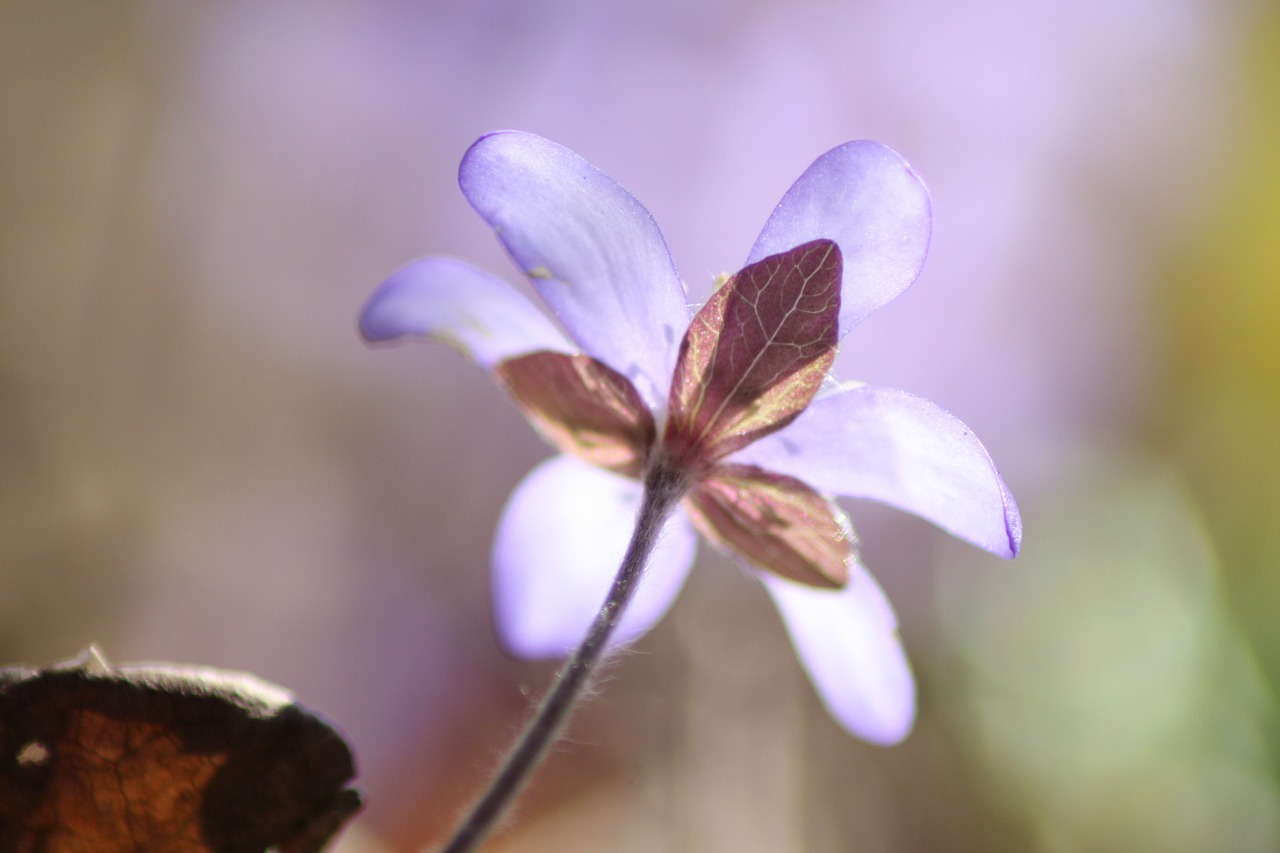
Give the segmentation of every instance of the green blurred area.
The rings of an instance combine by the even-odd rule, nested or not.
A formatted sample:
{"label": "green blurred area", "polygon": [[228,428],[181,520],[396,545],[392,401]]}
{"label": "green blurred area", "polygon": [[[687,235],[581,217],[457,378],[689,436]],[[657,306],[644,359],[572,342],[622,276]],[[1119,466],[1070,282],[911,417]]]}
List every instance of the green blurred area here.
{"label": "green blurred area", "polygon": [[996,573],[977,564],[941,576],[943,618],[956,653],[955,669],[941,676],[955,691],[968,746],[984,765],[994,794],[1025,819],[1043,851],[1131,850],[1176,853],[1215,850],[1264,853],[1280,845],[1280,793],[1265,742],[1273,733],[1277,704],[1227,607],[1220,566],[1187,487],[1170,467],[1136,452],[1083,459],[1052,497],[1033,499],[1025,510],[1039,520],[1037,544],[1025,553],[1016,573]]}
{"label": "green blurred area", "polygon": [[936,675],[953,699],[964,742],[997,796],[1034,836],[1036,849],[1058,853],[1085,851],[1270,851],[1280,847],[1280,410],[1280,15],[1270,6],[1260,11],[1240,53],[1239,127],[1222,129],[1230,138],[1220,162],[1205,165],[1221,177],[1199,206],[1186,215],[1186,229],[1160,245],[1150,308],[1157,320],[1158,358],[1148,415],[1136,435],[1106,449],[1089,448],[1052,492],[1023,497],[1028,543],[1013,572],[975,564],[940,576],[942,614],[956,657]]}
{"label": "green blurred area", "polygon": [[[1156,304],[1164,328],[1158,403],[1148,428],[1154,447],[1167,454],[1190,481],[1220,558],[1228,600],[1258,655],[1272,690],[1280,690],[1280,14],[1269,4],[1260,13],[1241,56],[1245,84],[1238,141],[1226,154],[1221,188],[1196,215],[1186,240],[1169,248]],[[1271,731],[1273,748],[1280,748],[1280,732]]]}

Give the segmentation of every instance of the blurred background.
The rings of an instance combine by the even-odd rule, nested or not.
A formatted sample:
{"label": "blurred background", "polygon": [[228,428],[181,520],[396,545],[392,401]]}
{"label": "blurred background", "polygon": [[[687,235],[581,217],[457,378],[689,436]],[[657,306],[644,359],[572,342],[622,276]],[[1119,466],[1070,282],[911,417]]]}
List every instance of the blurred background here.
{"label": "blurred background", "polygon": [[816,155],[849,138],[876,138],[900,150],[928,180],[936,207],[933,250],[919,282],[848,337],[836,368],[843,377],[903,387],[949,408],[982,437],[1023,508],[1024,554],[1008,564],[883,507],[849,504],[868,564],[893,598],[920,684],[921,719],[904,745],[881,750],[848,737],[821,709],[761,588],[707,548],[670,616],[614,665],[528,793],[494,851],[1268,851],[1280,849],[1280,38],[1280,12],[1264,0],[997,0],[985,4],[819,0],[582,0],[183,2],[0,1],[0,662],[50,663],[96,640],[113,660],[173,660],[245,669],[287,686],[346,731],[356,750],[369,807],[339,844],[342,851],[411,851],[441,838],[554,670],[506,658],[493,636],[486,575],[491,535],[509,489],[548,452],[485,374],[443,347],[365,348],[354,327],[360,305],[385,274],[422,253],[449,253],[516,280],[498,244],[455,187],[457,161],[478,134],[505,126],[531,130],[571,147],[626,185],[655,213],[693,296],[704,299],[715,274],[739,267],[774,202]]}

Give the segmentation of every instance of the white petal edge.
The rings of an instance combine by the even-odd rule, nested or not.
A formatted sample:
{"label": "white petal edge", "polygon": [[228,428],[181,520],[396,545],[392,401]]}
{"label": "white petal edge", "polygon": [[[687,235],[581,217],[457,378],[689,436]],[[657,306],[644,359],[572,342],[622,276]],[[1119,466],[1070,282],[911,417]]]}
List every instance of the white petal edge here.
{"label": "white petal edge", "polygon": [[491,368],[503,360],[537,350],[551,350],[570,353],[576,351],[560,330],[528,299],[503,280],[460,261],[444,257],[425,257],[407,264],[387,278],[367,301],[358,323],[362,334],[371,344],[411,337],[429,338],[451,345],[484,367]]}
{"label": "white petal edge", "polygon": [[833,239],[840,247],[843,260],[843,279],[839,331],[842,336],[878,308],[893,300],[917,279],[927,254],[932,228],[931,201],[923,181],[905,159],[883,144],[865,140],[845,143],[821,155],[790,188],[769,217],[747,260],[749,264],[818,238]]}
{"label": "white petal edge", "polygon": [[481,137],[463,157],[459,174],[460,187],[474,208],[491,225],[518,266],[573,340],[586,352],[628,377],[654,412],[664,411],[678,347],[690,320],[687,300],[661,233],[649,212],[628,191],[571,150],[530,133],[504,130]]}
{"label": "white petal edge", "polygon": [[827,710],[848,732],[874,743],[887,746],[903,741],[914,724],[916,704],[915,682],[897,632],[896,615],[878,583],[859,563],[850,563],[850,582],[841,590],[826,590],[809,587],[766,574],[759,574],[780,612],[799,659]]}
{"label": "white petal edge", "polygon": [[[564,656],[580,643],[604,601],[630,539],[642,491],[641,483],[593,467],[572,457],[559,456],[537,465],[513,491],[499,523],[493,553],[493,586],[495,615],[500,637],[511,653],[524,658],[555,658]],[[620,646],[635,640],[660,620],[680,590],[694,558],[696,538],[684,513],[678,511],[668,522],[637,589],[609,645]]]}
{"label": "white petal edge", "polygon": [[1002,557],[1013,558],[1021,547],[1022,523],[1016,503],[983,445],[966,425],[933,402],[898,389],[872,386],[848,386],[815,400],[791,425],[737,452],[729,461],[751,464],[798,478],[824,493],[875,500],[925,518],[954,535]]}

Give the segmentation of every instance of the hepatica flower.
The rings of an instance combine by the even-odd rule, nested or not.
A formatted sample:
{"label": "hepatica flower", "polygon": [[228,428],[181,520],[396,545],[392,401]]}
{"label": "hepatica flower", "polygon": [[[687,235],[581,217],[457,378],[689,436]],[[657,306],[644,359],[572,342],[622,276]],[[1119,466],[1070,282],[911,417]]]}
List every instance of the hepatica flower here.
{"label": "hepatica flower", "polygon": [[877,583],[859,562],[853,530],[832,496],[872,499],[906,510],[1004,558],[1016,555],[1022,527],[1015,503],[979,440],[951,414],[923,399],[892,388],[836,383],[829,375],[840,337],[913,283],[925,259],[932,225],[928,193],[902,157],[875,142],[851,142],[825,153],[804,172],[772,213],[741,270],[728,278],[699,310],[692,312],[662,236],[648,211],[622,187],[571,151],[532,134],[500,131],[477,140],[462,160],[459,185],[472,206],[489,223],[559,326],[509,283],[456,260],[429,256],[405,266],[382,284],[365,307],[360,328],[371,343],[413,336],[445,340],[488,369],[560,455],[536,467],[517,487],[501,517],[493,554],[495,608],[500,634],[511,651],[526,657],[561,657],[578,644],[594,620],[630,538],[646,482],[661,472],[681,496],[611,642],[628,643],[656,623],[676,596],[693,561],[696,531],[762,582],[778,607],[801,662],[831,714],[850,731],[878,744],[900,741],[914,720],[914,683],[897,634],[896,617]]}

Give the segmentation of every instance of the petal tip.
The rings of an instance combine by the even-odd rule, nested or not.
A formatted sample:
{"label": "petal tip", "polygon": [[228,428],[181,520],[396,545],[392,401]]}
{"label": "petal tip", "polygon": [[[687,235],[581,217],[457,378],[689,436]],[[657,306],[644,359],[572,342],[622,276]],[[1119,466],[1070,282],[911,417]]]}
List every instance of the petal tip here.
{"label": "petal tip", "polygon": [[1012,559],[1017,556],[1021,548],[1023,533],[1023,527],[1019,508],[1011,492],[988,455],[989,464],[999,489],[1003,513],[1003,541],[997,541],[993,546],[986,548],[992,553],[1005,559]]}
{"label": "petal tip", "polygon": [[397,273],[382,282],[365,303],[357,319],[357,328],[363,340],[370,345],[391,343],[408,335],[400,318],[401,312],[396,304],[400,295],[399,274]]}
{"label": "petal tip", "polygon": [[1023,527],[1019,509],[1011,496],[1006,489],[1005,523],[1008,540],[1008,553],[1000,555],[1010,559],[1016,557],[1020,551],[1023,537]]}
{"label": "petal tip", "polygon": [[914,701],[898,715],[872,720],[861,720],[854,724],[842,722],[843,726],[854,735],[879,747],[893,747],[905,741],[912,731],[916,720],[916,707]]}
{"label": "petal tip", "polygon": [[464,153],[459,165],[459,180],[461,184],[464,180],[469,165],[476,155],[483,153],[484,149],[513,137],[524,137],[539,143],[550,141],[529,132],[512,129],[499,129],[484,133],[473,142]]}

